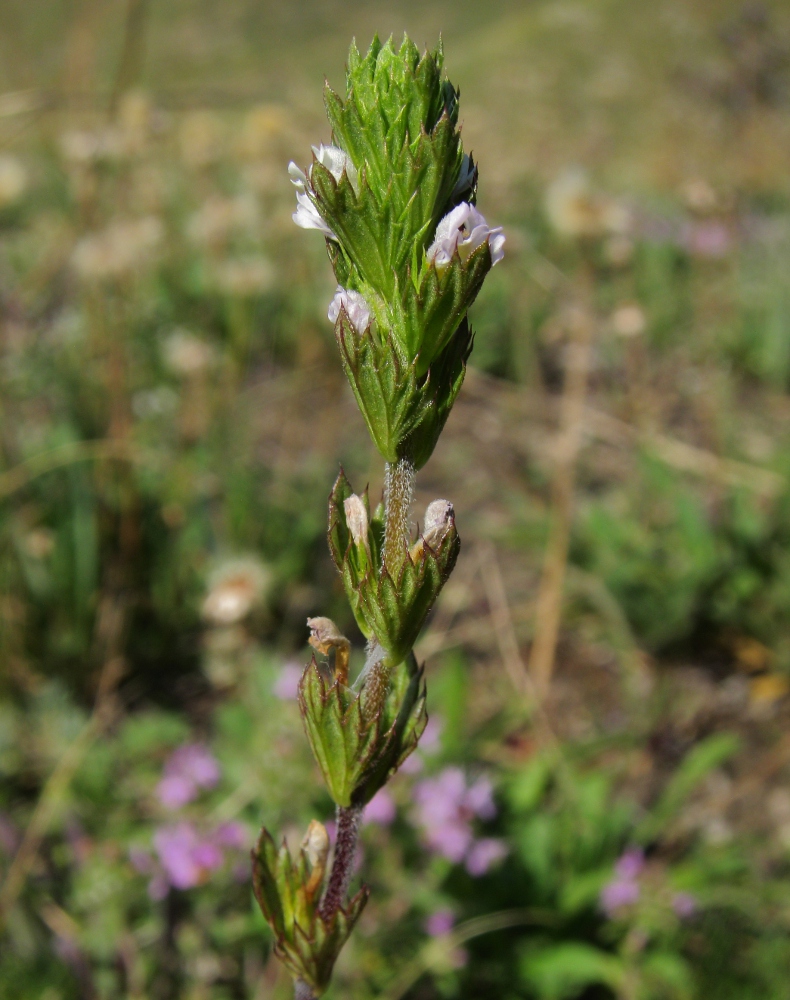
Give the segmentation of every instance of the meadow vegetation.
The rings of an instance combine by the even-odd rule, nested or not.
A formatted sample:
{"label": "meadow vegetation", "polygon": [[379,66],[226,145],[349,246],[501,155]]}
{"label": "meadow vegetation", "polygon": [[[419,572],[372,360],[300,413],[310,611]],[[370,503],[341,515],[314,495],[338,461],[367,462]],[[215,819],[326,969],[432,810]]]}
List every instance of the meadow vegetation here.
{"label": "meadow vegetation", "polygon": [[310,819],[334,815],[305,742],[295,694],[308,655],[306,617],[327,614],[363,648],[325,541],[327,493],[341,463],[352,481],[382,492],[381,466],[345,380],[326,311],[334,291],[321,238],[296,229],[286,165],[327,134],[318,97],[323,76],[339,85],[348,39],[407,30],[418,43],[442,33],[451,76],[463,89],[463,137],[486,177],[479,208],[506,228],[507,252],[469,316],[476,336],[467,379],[435,453],[420,476],[416,511],[439,495],[455,502],[463,544],[456,569],[415,649],[428,674],[428,727],[416,753],[366,809],[361,844],[372,897],[339,961],[327,998],[563,1000],[786,1000],[790,970],[790,22],[784,4],[573,2],[435,5],[199,3],[105,5],[47,3],[47,19],[19,0],[7,0],[0,72],[0,1000],[284,1000],[292,991],[251,894],[249,852],[262,822],[297,846]]}

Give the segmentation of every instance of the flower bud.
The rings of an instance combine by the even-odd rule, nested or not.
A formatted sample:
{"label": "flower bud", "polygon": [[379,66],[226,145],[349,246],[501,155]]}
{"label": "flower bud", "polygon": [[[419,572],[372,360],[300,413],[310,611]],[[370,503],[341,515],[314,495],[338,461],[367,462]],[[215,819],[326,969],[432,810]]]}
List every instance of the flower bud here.
{"label": "flower bud", "polygon": [[324,825],[316,820],[311,820],[300,846],[311,866],[312,870],[308,881],[305,887],[309,898],[313,897],[323,881],[330,845],[328,833]]}
{"label": "flower bud", "polygon": [[313,869],[318,866],[324,867],[328,856],[330,844],[328,833],[324,825],[316,820],[311,820],[301,844],[301,848],[305,853]]}
{"label": "flower bud", "polygon": [[355,545],[368,545],[368,516],[366,507],[362,499],[357,494],[353,494],[344,501],[344,508],[347,526]]}

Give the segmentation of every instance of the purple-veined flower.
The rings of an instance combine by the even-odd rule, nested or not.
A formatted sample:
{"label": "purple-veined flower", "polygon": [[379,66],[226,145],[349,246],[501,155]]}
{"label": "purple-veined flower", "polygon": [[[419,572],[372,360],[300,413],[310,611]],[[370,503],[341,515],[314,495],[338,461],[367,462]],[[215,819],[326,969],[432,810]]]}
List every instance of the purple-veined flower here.
{"label": "purple-veined flower", "polygon": [[434,240],[426,252],[427,259],[435,264],[437,270],[441,271],[449,266],[455,253],[458,252],[462,260],[467,259],[471,253],[484,243],[488,243],[491,256],[492,266],[504,258],[505,236],[501,227],[490,228],[482,214],[474,206],[462,201],[444,217],[438,224]]}
{"label": "purple-veined flower", "polygon": [[371,318],[371,311],[365,299],[360,293],[353,290],[348,290],[338,285],[334,296],[329,306],[327,315],[329,320],[335,324],[342,308],[345,312],[356,331],[361,334],[367,329]]}

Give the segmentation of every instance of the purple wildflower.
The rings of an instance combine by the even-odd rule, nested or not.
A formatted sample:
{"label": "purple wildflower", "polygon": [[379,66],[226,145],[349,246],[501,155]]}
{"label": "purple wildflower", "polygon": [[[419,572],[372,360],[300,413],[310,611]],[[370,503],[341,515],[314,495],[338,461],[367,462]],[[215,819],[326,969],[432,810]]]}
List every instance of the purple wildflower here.
{"label": "purple wildflower", "polygon": [[420,740],[419,746],[421,751],[429,753],[438,750],[440,746],[440,739],[444,724],[441,718],[437,716],[431,716],[426,725]]}
{"label": "purple wildflower", "polygon": [[237,822],[227,822],[220,825],[215,832],[215,837],[216,843],[223,847],[234,849],[246,849],[249,845],[247,831],[241,823]]}
{"label": "purple wildflower", "polygon": [[154,835],[154,846],[169,883],[175,888],[184,889],[194,887],[202,881],[203,873],[193,855],[199,843],[197,831],[190,823],[182,822],[172,826],[159,828]]}
{"label": "purple wildflower", "polygon": [[207,789],[215,786],[221,776],[218,763],[207,747],[201,744],[187,744],[176,749],[166,763],[163,777],[157,788],[157,793],[162,804],[171,809],[176,809],[185,805],[196,797],[200,789]]}
{"label": "purple wildflower", "polygon": [[675,913],[680,919],[687,919],[693,916],[697,910],[697,902],[694,896],[686,892],[678,892],[673,897],[672,902],[672,906]]}
{"label": "purple wildflower", "polygon": [[396,804],[390,793],[385,788],[381,788],[373,797],[364,809],[363,818],[363,823],[373,823],[386,826],[392,823],[396,816]]}
{"label": "purple wildflower", "polygon": [[484,820],[490,820],[496,816],[496,809],[493,799],[493,786],[488,778],[482,777],[469,787],[464,796],[463,801],[464,807],[469,810],[476,816]]}
{"label": "purple wildflower", "polygon": [[453,911],[448,908],[442,908],[429,915],[425,922],[425,931],[432,937],[440,937],[449,933],[452,929],[455,923],[455,919]]}
{"label": "purple wildflower", "polygon": [[732,233],[724,223],[714,220],[692,223],[685,235],[685,242],[690,252],[699,257],[714,259],[722,258],[731,250],[733,243]]}
{"label": "purple wildflower", "polygon": [[484,875],[492,865],[503,858],[507,853],[507,846],[502,840],[491,838],[481,838],[473,843],[467,854],[465,863],[468,873],[475,878]]}
{"label": "purple wildflower", "polygon": [[[218,830],[203,836],[192,824],[181,822],[171,826],[160,827],[154,834],[154,846],[168,884],[178,889],[188,889],[203,883],[210,872],[221,867],[224,861],[224,856]],[[148,889],[153,895],[162,880],[156,877]]]}
{"label": "purple wildflower", "polygon": [[298,691],[299,682],[301,678],[303,671],[302,667],[292,660],[283,665],[276,680],[273,688],[273,692],[276,697],[281,700],[296,700]]}
{"label": "purple wildflower", "polygon": [[615,879],[605,885],[601,892],[600,901],[603,911],[610,917],[614,916],[620,908],[631,905],[637,902],[640,896],[640,886],[636,881],[625,879]]}
{"label": "purple wildflower", "polygon": [[419,753],[413,753],[400,765],[399,770],[400,773],[413,775],[421,772],[424,768],[424,762]]}
{"label": "purple wildflower", "polygon": [[620,879],[627,880],[634,880],[640,875],[644,868],[645,863],[644,856],[644,852],[639,848],[630,848],[621,855],[615,865],[615,873]]}
{"label": "purple wildflower", "polygon": [[414,795],[418,810],[418,820],[428,847],[455,863],[459,863],[467,857],[475,842],[471,821],[476,817],[489,820],[496,814],[490,782],[483,777],[469,787],[462,769],[448,766],[436,778],[423,780],[416,786]]}

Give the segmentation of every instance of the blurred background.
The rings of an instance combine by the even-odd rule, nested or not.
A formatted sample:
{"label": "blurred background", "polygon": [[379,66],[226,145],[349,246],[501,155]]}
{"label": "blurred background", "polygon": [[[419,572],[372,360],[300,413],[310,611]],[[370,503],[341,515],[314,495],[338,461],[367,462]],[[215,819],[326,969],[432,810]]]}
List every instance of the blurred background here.
{"label": "blurred background", "polygon": [[295,228],[287,161],[310,162],[310,144],[329,140],[320,96],[325,76],[341,92],[348,41],[407,31],[420,46],[443,39],[449,77],[460,87],[464,142],[480,165],[479,209],[507,233],[506,253],[471,312],[477,339],[467,380],[434,457],[419,478],[416,516],[438,495],[455,502],[463,553],[417,649],[427,663],[429,726],[419,751],[366,810],[361,867],[374,895],[339,963],[329,998],[561,1000],[782,1000],[790,994],[790,12],[784,2],[552,0],[453,3],[219,0],[4,1],[0,48],[0,1000],[286,1000],[291,990],[251,896],[248,851],[262,822],[296,847],[309,820],[333,815],[301,728],[294,688],[307,657],[305,617],[328,614],[363,649],[325,545],[326,498],[341,462],[355,485],[380,493],[383,471],[346,384],[325,312],[334,287],[321,236]]}

